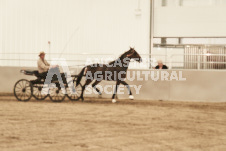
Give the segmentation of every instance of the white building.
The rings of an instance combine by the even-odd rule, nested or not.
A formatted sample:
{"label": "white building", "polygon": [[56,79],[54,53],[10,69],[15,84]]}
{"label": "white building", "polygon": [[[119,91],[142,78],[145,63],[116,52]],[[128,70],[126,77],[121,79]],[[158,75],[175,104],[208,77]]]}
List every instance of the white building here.
{"label": "white building", "polygon": [[[143,57],[148,57],[150,53],[155,55],[159,54],[159,48],[152,49],[152,43],[160,43],[160,38],[168,36],[167,43],[177,43],[180,36],[182,39],[182,43],[197,43],[224,44],[226,35],[226,18],[224,14],[226,14],[226,0],[129,0],[0,0],[0,66],[36,66],[37,55],[41,51],[47,52],[47,59],[58,57],[63,57],[68,59],[70,65],[78,65],[83,64],[87,57],[117,57],[125,51],[131,46],[135,48]],[[188,39],[192,37],[197,37],[200,39]],[[166,49],[161,48],[165,55]],[[153,1],[154,7],[151,6]],[[180,50],[179,54],[183,54]]]}

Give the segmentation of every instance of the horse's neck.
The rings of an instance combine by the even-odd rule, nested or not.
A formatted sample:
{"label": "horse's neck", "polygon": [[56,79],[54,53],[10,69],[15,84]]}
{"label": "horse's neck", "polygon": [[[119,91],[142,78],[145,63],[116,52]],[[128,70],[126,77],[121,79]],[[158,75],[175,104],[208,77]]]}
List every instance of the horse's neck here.
{"label": "horse's neck", "polygon": [[123,69],[121,70],[125,69],[123,70],[127,70],[131,59],[129,57],[129,60],[126,60],[129,62],[124,62],[124,59],[126,58],[120,58],[119,56],[119,58],[111,62],[111,65],[112,63],[113,67],[118,67]]}

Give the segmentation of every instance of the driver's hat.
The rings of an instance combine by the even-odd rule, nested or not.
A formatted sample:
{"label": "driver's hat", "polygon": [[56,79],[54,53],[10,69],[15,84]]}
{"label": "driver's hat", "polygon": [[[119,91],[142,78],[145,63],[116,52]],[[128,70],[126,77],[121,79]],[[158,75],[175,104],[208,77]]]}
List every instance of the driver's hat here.
{"label": "driver's hat", "polygon": [[39,54],[39,56],[43,55],[44,54],[45,56],[45,52],[43,51],[42,50]]}

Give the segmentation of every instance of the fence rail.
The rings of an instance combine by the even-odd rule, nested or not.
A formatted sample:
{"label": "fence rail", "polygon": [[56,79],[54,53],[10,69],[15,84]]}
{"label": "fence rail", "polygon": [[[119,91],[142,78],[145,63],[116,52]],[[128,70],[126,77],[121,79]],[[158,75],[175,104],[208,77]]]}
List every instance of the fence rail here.
{"label": "fence rail", "polygon": [[[176,68],[183,69],[195,69],[199,70],[204,69],[226,69],[226,46],[224,45],[206,45],[194,44],[174,45],[170,44],[168,45],[164,45],[154,44],[154,52],[156,52],[150,56],[154,57],[159,58],[164,61],[164,63],[169,65],[171,69],[178,69]],[[161,58],[158,53],[155,53],[160,50],[164,50],[165,54]],[[174,50],[172,55],[171,51]],[[177,50],[179,51],[174,51]]]}
{"label": "fence rail", "polygon": [[[133,61],[130,68],[154,68],[157,64],[157,60],[162,60],[164,64],[165,64],[171,69],[195,69],[200,70],[204,69],[219,70],[226,69],[226,46],[224,45],[182,45],[164,45],[154,44],[153,52],[150,54],[141,54],[143,61],[142,65],[137,67]],[[63,54],[62,56],[67,62],[69,66],[75,66],[73,67],[83,66],[87,64],[87,59],[91,59],[95,63],[107,63],[117,58],[120,55],[110,54],[83,53],[71,53],[69,54]],[[38,58],[37,53],[0,53],[0,66],[22,66],[35,67],[37,66],[36,62]],[[51,57],[48,56],[46,57],[48,61],[51,61],[50,58],[57,58],[62,55],[59,53],[51,53],[50,55]],[[102,59],[108,59],[108,62],[107,62]]]}

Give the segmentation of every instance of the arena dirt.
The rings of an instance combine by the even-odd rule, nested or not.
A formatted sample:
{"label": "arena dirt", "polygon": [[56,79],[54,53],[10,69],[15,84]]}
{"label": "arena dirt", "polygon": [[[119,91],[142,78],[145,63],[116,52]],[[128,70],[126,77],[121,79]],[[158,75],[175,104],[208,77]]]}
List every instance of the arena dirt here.
{"label": "arena dirt", "polygon": [[166,151],[171,150],[176,151],[189,150],[187,151],[203,150],[226,151],[226,103],[211,103],[189,102],[177,102],[159,101],[119,100],[116,104],[112,104],[110,99],[86,99],[85,102],[72,102],[67,100],[61,103],[53,103],[49,100],[41,101],[32,100],[28,102],[17,102],[13,96],[9,97],[3,96],[0,99],[0,151],[70,151],[85,151],[89,150],[96,151],[116,151],[120,150],[127,151],[156,151],[161,150]]}

